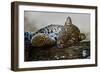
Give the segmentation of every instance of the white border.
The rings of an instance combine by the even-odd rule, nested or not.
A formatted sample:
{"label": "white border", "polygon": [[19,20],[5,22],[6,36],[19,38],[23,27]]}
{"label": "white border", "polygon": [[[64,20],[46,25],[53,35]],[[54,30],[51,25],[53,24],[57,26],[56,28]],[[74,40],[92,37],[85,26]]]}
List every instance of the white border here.
{"label": "white border", "polygon": [[[72,8],[66,8],[50,7],[36,6],[29,6],[25,5],[27,6],[20,5],[19,8],[19,53],[18,58],[19,56],[19,62],[18,60],[19,64],[19,68],[28,68],[43,67],[58,66],[62,66],[66,65],[66,66],[70,65],[68,66],[72,65],[76,65],[91,64],[95,64],[95,44],[94,46],[95,42],[95,10],[91,9],[86,9]],[[24,62],[24,37],[23,39],[24,35],[24,12],[25,10],[30,11],[42,11],[57,12],[69,12],[73,13],[71,12],[76,13],[89,13],[91,16],[90,23],[91,21],[91,27],[90,25],[91,29],[91,33],[90,31],[91,37],[91,58],[89,59],[83,59],[69,60],[61,60],[55,61],[57,60],[53,61],[40,61],[28,62]]]}

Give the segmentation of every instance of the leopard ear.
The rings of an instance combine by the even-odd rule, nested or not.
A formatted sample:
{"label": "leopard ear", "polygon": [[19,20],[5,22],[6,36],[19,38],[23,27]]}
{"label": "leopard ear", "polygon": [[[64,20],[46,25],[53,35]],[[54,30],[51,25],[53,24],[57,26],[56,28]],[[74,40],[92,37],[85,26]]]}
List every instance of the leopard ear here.
{"label": "leopard ear", "polygon": [[71,25],[72,23],[71,17],[67,17],[65,24],[66,25]]}
{"label": "leopard ear", "polygon": [[81,41],[86,39],[86,35],[84,33],[80,33],[79,38],[80,42]]}

